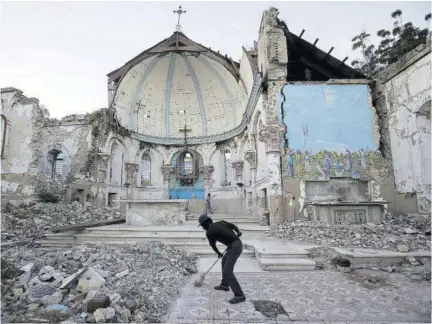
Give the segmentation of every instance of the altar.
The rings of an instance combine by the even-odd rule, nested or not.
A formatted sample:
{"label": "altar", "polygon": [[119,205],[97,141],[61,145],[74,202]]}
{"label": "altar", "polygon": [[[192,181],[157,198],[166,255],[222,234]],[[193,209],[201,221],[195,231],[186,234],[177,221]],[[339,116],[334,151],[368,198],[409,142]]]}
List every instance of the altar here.
{"label": "altar", "polygon": [[121,213],[126,216],[126,224],[132,226],[170,225],[176,225],[184,223],[186,220],[186,215],[188,207],[188,200],[184,199],[178,199],[174,200],[115,200],[120,206]]}

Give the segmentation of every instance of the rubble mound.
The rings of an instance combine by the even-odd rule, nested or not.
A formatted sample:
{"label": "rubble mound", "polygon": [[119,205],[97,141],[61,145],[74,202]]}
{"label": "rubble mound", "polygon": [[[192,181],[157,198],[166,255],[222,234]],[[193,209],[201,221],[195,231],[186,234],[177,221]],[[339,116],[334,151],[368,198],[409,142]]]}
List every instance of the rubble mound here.
{"label": "rubble mound", "polygon": [[45,233],[50,232],[52,228],[62,226],[82,223],[87,222],[109,220],[122,217],[119,213],[111,210],[107,208],[103,208],[88,206],[75,202],[69,204],[59,203],[49,203],[41,202],[29,207],[24,207],[11,210],[12,211],[2,213],[2,225],[1,234],[2,242],[12,242],[21,241],[28,245],[33,246],[37,240],[43,239]]}
{"label": "rubble mound", "polygon": [[430,232],[431,220],[429,215],[413,214],[408,215],[387,216],[384,222],[379,225],[368,224],[364,225],[356,225],[327,224],[305,220],[299,220],[284,223],[278,230],[276,235],[281,238],[298,242],[306,242],[325,246],[355,248],[365,248],[389,250],[402,252],[415,251],[430,251],[431,247]]}
{"label": "rubble mound", "polygon": [[197,272],[196,262],[198,258],[193,254],[164,245],[159,242],[142,242],[137,244],[120,246],[96,245],[84,245],[68,250],[52,250],[41,248],[10,247],[2,252],[2,257],[20,270],[15,277],[2,279],[2,322],[33,322],[62,321],[66,320],[77,323],[111,322],[116,323],[122,322],[155,323],[161,322],[162,318],[168,311],[170,306],[180,294],[180,290],[188,280],[190,275]]}

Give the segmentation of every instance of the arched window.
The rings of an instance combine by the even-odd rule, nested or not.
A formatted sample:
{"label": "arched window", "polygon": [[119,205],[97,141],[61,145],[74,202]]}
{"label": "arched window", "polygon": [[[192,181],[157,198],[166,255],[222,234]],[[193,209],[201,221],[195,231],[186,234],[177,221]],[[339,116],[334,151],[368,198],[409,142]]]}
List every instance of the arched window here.
{"label": "arched window", "polygon": [[141,184],[144,185],[149,185],[151,182],[151,161],[150,156],[146,153],[145,152],[142,156],[141,163]]}
{"label": "arched window", "polygon": [[49,163],[48,174],[51,178],[56,179],[62,179],[63,177],[64,163],[64,156],[62,152],[56,149],[53,149],[48,152],[48,156],[47,159]]}
{"label": "arched window", "polygon": [[181,162],[181,174],[185,176],[192,175],[193,173],[193,160],[192,155],[188,152],[186,153],[185,153]]}
{"label": "arched window", "polygon": [[223,162],[224,160],[223,168],[224,166],[223,179],[224,179],[223,184],[224,185],[228,186],[231,185],[231,177],[232,171],[231,158],[231,154],[229,150],[225,150],[223,154]]}

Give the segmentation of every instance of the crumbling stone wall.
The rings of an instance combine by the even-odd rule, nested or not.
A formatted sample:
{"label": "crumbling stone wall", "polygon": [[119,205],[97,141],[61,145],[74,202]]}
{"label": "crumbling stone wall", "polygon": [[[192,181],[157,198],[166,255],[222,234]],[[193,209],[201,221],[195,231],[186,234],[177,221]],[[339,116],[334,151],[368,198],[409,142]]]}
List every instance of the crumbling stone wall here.
{"label": "crumbling stone wall", "polygon": [[430,43],[420,46],[403,57],[396,63],[388,67],[377,76],[373,89],[374,100],[380,120],[380,126],[382,134],[380,146],[387,157],[392,160],[396,189],[399,194],[396,198],[399,211],[404,212],[413,212],[430,213],[431,181],[431,139],[430,121],[431,83],[431,50]]}

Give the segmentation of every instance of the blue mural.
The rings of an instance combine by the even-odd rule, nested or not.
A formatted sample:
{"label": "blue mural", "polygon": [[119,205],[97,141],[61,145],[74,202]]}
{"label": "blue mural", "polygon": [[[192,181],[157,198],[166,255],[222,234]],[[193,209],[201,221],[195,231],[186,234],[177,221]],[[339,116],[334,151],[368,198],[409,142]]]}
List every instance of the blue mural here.
{"label": "blue mural", "polygon": [[288,84],[283,89],[285,100],[283,107],[283,121],[287,128],[287,138],[291,149],[307,150],[316,152],[324,150],[343,153],[347,150],[357,151],[361,149],[376,150],[376,144],[374,143],[372,123],[372,112],[368,102],[368,90],[367,85],[294,85]]}
{"label": "blue mural", "polygon": [[367,85],[334,85],[316,84],[312,85],[300,84],[288,84],[283,89],[283,96],[278,100],[284,100],[281,111],[280,107],[281,101],[277,101],[279,116],[287,127],[286,139],[288,143],[288,148],[284,147],[283,170],[283,176],[289,177],[313,180],[327,180],[331,177],[349,177],[358,179],[366,176],[372,167],[376,167],[383,164],[382,157],[376,146],[373,135],[373,117],[371,108],[368,103],[368,90]]}

